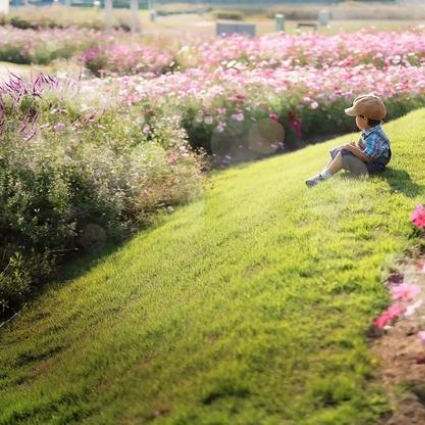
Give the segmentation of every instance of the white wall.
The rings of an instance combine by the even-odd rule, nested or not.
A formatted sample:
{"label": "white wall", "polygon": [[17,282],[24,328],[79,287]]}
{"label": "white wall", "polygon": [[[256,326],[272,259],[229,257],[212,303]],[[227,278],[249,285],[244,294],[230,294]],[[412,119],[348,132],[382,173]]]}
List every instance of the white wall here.
{"label": "white wall", "polygon": [[9,11],[9,0],[0,0],[0,13],[2,13],[7,14]]}

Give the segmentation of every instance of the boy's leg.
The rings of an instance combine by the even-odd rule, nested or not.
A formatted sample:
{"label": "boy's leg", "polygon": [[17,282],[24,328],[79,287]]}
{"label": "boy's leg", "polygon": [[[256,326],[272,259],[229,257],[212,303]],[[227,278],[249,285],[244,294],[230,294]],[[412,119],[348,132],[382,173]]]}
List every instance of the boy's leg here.
{"label": "boy's leg", "polygon": [[312,187],[321,182],[331,177],[342,169],[349,170],[353,175],[357,176],[366,175],[371,172],[381,171],[382,169],[377,170],[378,167],[374,164],[366,164],[354,155],[353,153],[342,148],[338,148],[331,151],[331,157],[334,157],[320,174],[306,181],[307,187]]}
{"label": "boy's leg", "polygon": [[343,168],[343,160],[342,153],[339,149],[333,156],[331,152],[331,155],[333,158],[324,169],[321,173],[309,179],[305,182],[309,188],[313,187],[321,182],[326,180],[331,177],[338,172]]}
{"label": "boy's leg", "polygon": [[329,161],[328,162],[324,168],[325,169],[329,167],[329,166],[335,158],[340,151],[341,151],[342,147],[341,146],[337,146],[339,147],[334,148],[329,151],[330,157]]}
{"label": "boy's leg", "polygon": [[339,151],[337,155],[335,157],[324,170],[324,173],[329,172],[333,175],[340,171],[343,167],[343,156],[341,151]]}

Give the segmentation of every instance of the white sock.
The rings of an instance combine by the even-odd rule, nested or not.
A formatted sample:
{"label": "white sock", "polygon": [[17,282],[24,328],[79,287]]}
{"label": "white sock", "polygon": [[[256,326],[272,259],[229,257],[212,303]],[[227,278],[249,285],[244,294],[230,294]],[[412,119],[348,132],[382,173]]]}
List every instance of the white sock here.
{"label": "white sock", "polygon": [[333,175],[330,171],[325,169],[326,170],[324,170],[320,173],[324,180],[326,180],[332,177]]}

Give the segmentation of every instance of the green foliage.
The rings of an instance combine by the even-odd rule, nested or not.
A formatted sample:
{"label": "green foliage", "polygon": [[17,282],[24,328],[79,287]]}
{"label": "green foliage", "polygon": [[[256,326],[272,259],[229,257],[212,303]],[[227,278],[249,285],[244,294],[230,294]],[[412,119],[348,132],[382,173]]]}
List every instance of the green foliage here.
{"label": "green foliage", "polygon": [[[15,33],[6,38],[0,45],[0,61],[4,61],[19,64],[30,64],[47,65],[58,59],[69,59],[77,53],[85,50],[98,42],[101,38],[101,34],[87,32],[80,30],[68,30],[69,33],[51,31],[50,33],[40,33],[31,29],[26,30],[10,30]],[[8,31],[1,29],[5,33]]]}
{"label": "green foliage", "polygon": [[[72,8],[71,14],[68,7],[59,3],[55,3],[50,6],[46,6],[41,8],[29,7],[21,7],[11,10],[8,15],[0,15],[0,26],[10,26],[21,29],[35,29],[33,30],[48,29],[83,28],[92,30],[101,31],[105,30],[105,24],[103,14],[98,10],[94,8],[87,9],[79,8]],[[128,10],[119,10],[114,10],[112,21],[113,27],[118,30],[129,31],[130,13]]]}
{"label": "green foliage", "polygon": [[17,305],[21,303],[30,288],[31,277],[30,277],[21,254],[17,253],[10,255],[9,256],[3,247],[0,252],[3,258],[7,255],[9,262],[4,265],[4,269],[0,274],[0,312],[3,313],[10,308],[10,305]]}
{"label": "green foliage", "polygon": [[[261,158],[279,151],[279,142],[284,143],[285,150],[290,151],[298,149],[323,138],[352,132],[357,130],[355,120],[342,112],[347,106],[346,100],[318,101],[315,109],[311,108],[309,102],[304,102],[299,94],[288,92],[285,97],[269,96],[269,105],[265,106],[259,99],[229,100],[228,94],[222,99],[217,99],[210,109],[214,112],[218,107],[226,111],[221,115],[215,114],[214,119],[208,120],[211,115],[198,101],[186,102],[181,110],[182,118],[182,125],[188,134],[191,145],[195,148],[201,148],[216,156],[217,163],[221,163],[223,157],[228,156],[232,163]],[[260,123],[269,120],[274,114],[285,132],[281,137],[279,132],[275,133],[278,137],[267,137],[269,149],[257,149],[252,146],[250,136],[254,127]],[[397,119],[412,110],[425,106],[425,96],[421,95],[413,96],[399,95],[386,100],[388,115],[392,119]],[[243,118],[240,122],[234,119],[235,112],[239,109],[243,110]],[[222,125],[222,132],[216,131]]]}
{"label": "green foliage", "polygon": [[0,61],[4,61],[19,64],[30,64],[31,60],[29,56],[22,50],[22,46],[18,45],[7,45],[0,49]]}
{"label": "green foliage", "polygon": [[59,4],[52,5],[54,6],[39,8],[21,8],[12,10],[10,14],[2,17],[0,24],[4,26],[9,25],[15,28],[24,29],[34,29],[32,30],[76,27],[87,28],[95,30],[104,30],[104,23],[101,17],[74,8],[70,14],[67,7]]}
{"label": "green foliage", "polygon": [[109,241],[125,238],[139,228],[151,224],[152,215],[160,209],[184,202],[198,195],[200,187],[200,160],[187,149],[185,135],[174,121],[160,117],[153,117],[144,133],[141,121],[136,119],[131,110],[115,105],[101,108],[97,105],[81,106],[71,93],[47,91],[42,96],[30,94],[22,95],[18,102],[6,98],[5,111],[5,124],[0,142],[0,234],[2,241],[0,252],[0,305],[16,308],[31,289],[49,279],[64,254],[101,246]]}
{"label": "green foliage", "polygon": [[32,21],[20,16],[12,16],[9,23],[13,27],[26,30],[27,29],[39,29],[40,26]]}
{"label": "green foliage", "polygon": [[224,10],[216,10],[212,12],[212,16],[213,15],[215,19],[222,20],[228,20],[243,21],[245,17],[245,13],[243,12],[244,11],[223,9]]}

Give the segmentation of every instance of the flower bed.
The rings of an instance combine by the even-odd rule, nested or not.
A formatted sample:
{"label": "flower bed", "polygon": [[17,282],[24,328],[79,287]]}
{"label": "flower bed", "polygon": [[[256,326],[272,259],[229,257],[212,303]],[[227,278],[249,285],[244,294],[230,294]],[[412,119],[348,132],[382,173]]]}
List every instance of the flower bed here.
{"label": "flower bed", "polygon": [[143,119],[122,103],[116,103],[114,98],[99,95],[90,90],[81,89],[76,82],[59,80],[41,75],[29,85],[15,77],[0,86],[0,235],[2,242],[0,250],[0,313],[17,306],[32,288],[52,276],[60,259],[67,253],[75,253],[86,249],[99,248],[108,240],[116,240],[127,236],[137,229],[149,224],[152,213],[196,197],[200,192],[200,162],[197,156],[188,149],[185,133],[174,119],[158,114]]}
{"label": "flower bed", "polygon": [[164,51],[145,45],[133,45],[111,44],[113,45],[94,46],[82,53],[81,59],[85,66],[97,76],[110,75],[117,75],[121,76],[126,75],[142,74],[146,77],[151,76],[153,77],[164,73],[172,71],[175,63],[172,55]]}
{"label": "flower bed", "polygon": [[[284,143],[288,150],[305,146],[306,141],[330,134],[357,131],[353,120],[342,112],[359,93],[374,92],[384,97],[391,120],[425,104],[425,59],[424,26],[401,33],[364,31],[327,36],[314,34],[292,36],[278,35],[250,38],[238,36],[188,42],[179,50],[162,62],[172,64],[179,70],[161,75],[155,70],[156,56],[147,49],[145,56],[154,58],[149,61],[143,60],[144,50],[140,48],[140,59],[128,49],[126,55],[116,54],[121,48],[111,48],[102,59],[103,80],[98,82],[99,89],[114,93],[122,102],[178,116],[189,137],[193,148],[201,147],[211,154],[215,154],[219,161],[237,161],[251,159],[280,150]],[[260,148],[251,145],[252,134],[257,134],[260,121],[263,129],[261,138],[264,142]],[[108,76],[118,73],[120,68],[139,75],[114,78]],[[152,63],[151,68],[145,66],[146,61]],[[276,122],[282,127],[275,131]],[[129,58],[127,66],[123,56]]]}
{"label": "flower bed", "polygon": [[189,42],[181,48],[176,57],[178,62],[185,68],[196,67],[211,70],[221,67],[235,66],[239,69],[255,69],[262,68],[267,69],[308,66],[317,68],[338,67],[351,67],[368,63],[381,70],[391,65],[418,66],[424,64],[425,59],[424,26],[417,26],[409,31],[399,32],[379,32],[368,29],[355,32],[341,32],[337,35],[311,34],[287,35],[283,33],[255,38],[249,38],[238,35],[210,40],[200,40]]}
{"label": "flower bed", "polygon": [[70,59],[76,53],[85,49],[89,46],[98,43],[103,37],[103,33],[91,30],[75,29],[55,29],[39,31],[30,29],[23,30],[10,27],[0,27],[0,61],[6,61],[21,64],[41,64],[45,65],[50,63],[56,59]]}
{"label": "flower bed", "polygon": [[[192,146],[205,148],[211,154],[225,151],[223,144],[229,145],[229,153],[241,160],[250,158],[249,131],[260,121],[274,115],[285,129],[285,140],[269,140],[272,152],[272,145],[285,142],[287,149],[295,149],[305,146],[304,140],[323,135],[356,131],[355,122],[342,111],[351,104],[353,98],[360,92],[375,92],[384,96],[391,119],[397,118],[412,109],[425,105],[425,67],[403,66],[391,66],[384,70],[377,70],[371,65],[362,65],[352,68],[336,67],[323,70],[307,67],[295,69],[255,70],[241,72],[234,69],[220,69],[212,74],[204,70],[196,69],[164,75],[154,79],[141,77],[107,78],[91,84],[97,84],[100,91],[114,92],[123,103],[136,105],[142,108],[146,105],[151,109],[178,116],[189,136]],[[230,145],[229,137],[242,147],[237,154]],[[222,132],[230,132],[228,137],[221,137]],[[214,142],[220,138],[219,146]]]}
{"label": "flower bed", "polygon": [[[397,266],[392,268],[385,282],[390,294],[392,304],[374,321],[373,327],[378,330],[392,333],[395,327],[399,326],[398,322],[401,321],[400,327],[408,330],[404,337],[409,337],[416,336],[416,341],[410,340],[408,345],[410,346],[409,353],[405,360],[419,364],[425,363],[425,355],[423,349],[420,345],[424,346],[425,342],[424,303],[425,279],[425,258],[420,249],[410,258],[404,258]],[[415,235],[419,237],[419,241],[422,241],[425,234],[425,209],[422,204],[418,204],[412,214],[410,219],[415,227]]]}

